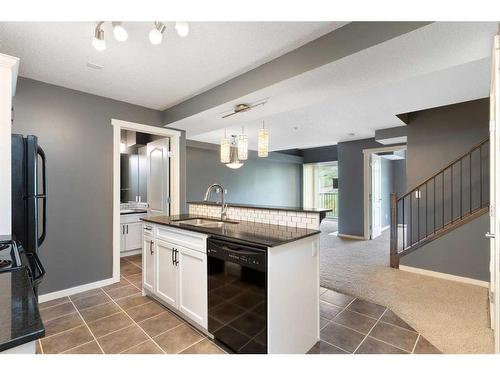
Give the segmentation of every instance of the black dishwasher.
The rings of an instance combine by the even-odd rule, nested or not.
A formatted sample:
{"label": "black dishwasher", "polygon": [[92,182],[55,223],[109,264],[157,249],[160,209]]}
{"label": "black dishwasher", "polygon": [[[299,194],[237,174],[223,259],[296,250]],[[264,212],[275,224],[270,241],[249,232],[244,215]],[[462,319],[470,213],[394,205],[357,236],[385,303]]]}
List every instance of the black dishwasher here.
{"label": "black dishwasher", "polygon": [[247,245],[214,237],[208,239],[207,253],[208,273],[208,330],[218,340],[237,353],[267,353],[267,251],[265,247]]}

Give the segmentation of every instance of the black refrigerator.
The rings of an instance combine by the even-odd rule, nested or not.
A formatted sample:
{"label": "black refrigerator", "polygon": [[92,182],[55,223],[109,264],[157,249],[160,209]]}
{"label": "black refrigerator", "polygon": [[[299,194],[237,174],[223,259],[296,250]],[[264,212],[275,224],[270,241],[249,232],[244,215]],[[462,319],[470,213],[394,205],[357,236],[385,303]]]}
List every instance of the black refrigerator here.
{"label": "black refrigerator", "polygon": [[31,272],[36,280],[42,280],[35,275],[40,272],[38,255],[40,247],[44,241],[47,231],[46,223],[47,215],[47,165],[44,151],[38,144],[37,136],[31,135],[25,136],[13,133],[12,138],[12,233],[16,241],[20,242],[25,254],[30,261]]}

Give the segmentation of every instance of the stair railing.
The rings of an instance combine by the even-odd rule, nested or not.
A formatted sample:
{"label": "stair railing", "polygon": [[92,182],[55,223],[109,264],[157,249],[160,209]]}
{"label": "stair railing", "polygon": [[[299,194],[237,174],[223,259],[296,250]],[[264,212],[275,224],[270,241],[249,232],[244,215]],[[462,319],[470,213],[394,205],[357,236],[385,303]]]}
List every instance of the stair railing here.
{"label": "stair railing", "polygon": [[485,139],[467,152],[398,198],[394,192],[391,196],[390,266],[398,269],[400,257],[409,253],[460,225],[467,219],[471,219],[485,212],[489,204],[489,139]]}

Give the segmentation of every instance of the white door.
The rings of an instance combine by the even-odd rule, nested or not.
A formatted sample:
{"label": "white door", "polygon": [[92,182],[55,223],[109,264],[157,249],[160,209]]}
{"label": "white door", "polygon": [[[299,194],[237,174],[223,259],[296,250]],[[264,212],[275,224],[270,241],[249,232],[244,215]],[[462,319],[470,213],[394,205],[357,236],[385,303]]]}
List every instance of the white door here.
{"label": "white door", "polygon": [[155,245],[152,236],[144,235],[143,238],[142,256],[143,276],[143,288],[147,289],[153,293],[155,289],[154,280],[155,282]]}
{"label": "white door", "polygon": [[174,252],[174,246],[163,241],[158,241],[156,245],[156,295],[166,303],[177,309],[178,293],[178,268],[175,261],[176,254]]}
{"label": "white door", "polygon": [[500,145],[500,46],[499,35],[495,35],[492,60],[492,75],[490,97],[490,200],[490,232],[493,236],[490,236],[490,310],[491,326],[495,331],[495,352],[500,354],[500,268],[499,264],[500,260],[500,164],[498,148]]}
{"label": "white door", "polygon": [[147,200],[149,205],[148,214],[154,216],[169,215],[170,202],[169,179],[169,138],[164,138],[159,140],[151,142],[147,144],[147,163],[148,167],[147,174]]}
{"label": "white door", "polygon": [[134,223],[130,223],[126,224],[126,236],[125,247],[127,251],[135,250],[141,248],[142,244],[142,235],[143,231],[141,222]]}
{"label": "white door", "polygon": [[382,200],[381,177],[381,159],[379,155],[373,154],[371,156],[371,215],[372,219],[371,222],[372,227],[371,234],[371,238],[373,239],[381,235],[382,229]]}
{"label": "white door", "polygon": [[207,322],[207,312],[208,308],[207,301],[207,254],[182,247],[175,247],[178,249],[179,263],[179,310],[195,322],[206,328],[208,327]]}

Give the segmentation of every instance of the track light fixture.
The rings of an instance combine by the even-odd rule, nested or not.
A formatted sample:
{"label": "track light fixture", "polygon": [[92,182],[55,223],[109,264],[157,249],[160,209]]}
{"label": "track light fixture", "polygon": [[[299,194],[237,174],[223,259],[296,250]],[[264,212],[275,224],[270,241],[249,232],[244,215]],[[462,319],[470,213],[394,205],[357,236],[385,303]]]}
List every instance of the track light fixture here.
{"label": "track light fixture", "polygon": [[[103,26],[106,21],[98,21],[96,24],[92,44],[97,51],[104,51],[106,48],[106,44]],[[149,40],[154,45],[158,45],[162,43],[164,33],[166,29],[165,24],[159,21],[155,21],[153,27],[149,33]],[[111,22],[115,39],[120,42],[125,42],[128,38],[128,32],[124,27],[122,22],[118,21]],[[186,37],[189,33],[189,23],[184,21],[175,23],[175,30],[180,37]]]}
{"label": "track light fixture", "polygon": [[100,51],[104,51],[106,48],[106,43],[104,39],[104,31],[102,28],[104,21],[98,21],[96,25],[94,32],[94,36],[92,42],[92,44],[96,50]]}
{"label": "track light fixture", "polygon": [[150,41],[153,45],[157,45],[161,44],[163,38],[163,34],[166,28],[166,27],[162,22],[156,21],[155,20],[153,29],[152,29],[149,34],[149,39]]}

